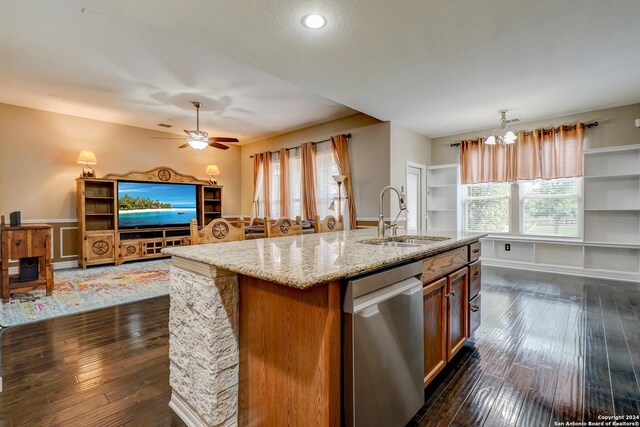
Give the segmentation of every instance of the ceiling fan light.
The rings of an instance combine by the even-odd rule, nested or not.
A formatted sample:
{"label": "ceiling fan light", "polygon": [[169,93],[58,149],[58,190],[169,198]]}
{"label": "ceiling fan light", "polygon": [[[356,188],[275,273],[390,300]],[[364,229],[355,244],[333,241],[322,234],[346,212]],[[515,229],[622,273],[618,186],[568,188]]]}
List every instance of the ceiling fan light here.
{"label": "ceiling fan light", "polygon": [[196,139],[190,139],[188,142],[189,146],[197,150],[201,150],[205,148],[209,145],[207,141],[200,140]]}
{"label": "ceiling fan light", "polygon": [[489,136],[485,142],[485,144],[490,145],[494,145],[496,144],[496,140],[495,136],[491,135],[492,136]]}

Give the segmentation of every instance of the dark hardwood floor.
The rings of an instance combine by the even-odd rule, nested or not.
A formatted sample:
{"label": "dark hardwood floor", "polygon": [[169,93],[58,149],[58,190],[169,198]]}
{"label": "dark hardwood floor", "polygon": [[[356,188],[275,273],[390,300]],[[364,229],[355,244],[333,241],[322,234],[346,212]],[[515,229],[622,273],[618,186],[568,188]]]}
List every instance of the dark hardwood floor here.
{"label": "dark hardwood floor", "polygon": [[[599,414],[640,415],[638,375],[640,371],[640,285],[636,285],[508,270],[483,268],[483,324],[449,369],[445,370],[427,391],[427,402],[412,424],[423,426],[553,426],[554,421],[594,421]],[[184,426],[167,406],[170,395],[168,380],[168,296],[140,302],[3,330],[0,334],[0,368],[4,389],[0,396],[0,426]]]}
{"label": "dark hardwood floor", "polygon": [[168,296],[144,301],[2,330],[0,334],[0,374],[3,378],[4,389],[0,395],[0,426],[183,426],[182,421],[167,407],[170,396],[168,360]]}
{"label": "dark hardwood floor", "polygon": [[640,415],[640,284],[633,284],[522,271],[483,267],[482,302],[482,325],[455,360],[452,366],[444,371],[426,391],[426,403],[410,426],[554,426],[554,422],[599,421],[598,415]]}

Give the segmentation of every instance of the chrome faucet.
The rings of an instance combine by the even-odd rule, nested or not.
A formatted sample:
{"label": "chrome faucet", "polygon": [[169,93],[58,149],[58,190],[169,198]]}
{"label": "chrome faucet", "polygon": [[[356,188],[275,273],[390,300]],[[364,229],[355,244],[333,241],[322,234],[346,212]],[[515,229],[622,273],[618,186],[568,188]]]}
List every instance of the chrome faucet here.
{"label": "chrome faucet", "polygon": [[392,228],[394,236],[397,226],[396,222],[399,216],[402,212],[407,210],[406,206],[405,197],[402,186],[400,191],[396,186],[385,186],[380,193],[379,208],[378,233],[378,237],[384,237],[385,233],[383,198],[385,193],[389,190],[395,191],[398,196],[399,202],[399,207],[400,211],[393,224],[389,224],[389,228]]}

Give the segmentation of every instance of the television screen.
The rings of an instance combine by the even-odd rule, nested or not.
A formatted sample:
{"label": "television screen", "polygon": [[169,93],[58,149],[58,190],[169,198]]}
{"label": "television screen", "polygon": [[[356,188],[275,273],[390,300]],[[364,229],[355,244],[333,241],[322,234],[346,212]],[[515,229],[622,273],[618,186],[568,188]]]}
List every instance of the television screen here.
{"label": "television screen", "polygon": [[191,219],[196,219],[196,186],[184,184],[131,182],[118,182],[118,220],[119,228],[145,228],[188,225]]}

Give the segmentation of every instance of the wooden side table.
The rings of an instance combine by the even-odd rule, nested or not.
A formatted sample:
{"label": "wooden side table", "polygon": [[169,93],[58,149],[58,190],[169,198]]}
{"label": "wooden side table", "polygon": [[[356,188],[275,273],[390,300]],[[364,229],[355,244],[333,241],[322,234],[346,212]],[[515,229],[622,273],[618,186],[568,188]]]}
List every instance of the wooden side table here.
{"label": "wooden side table", "polygon": [[[8,302],[12,292],[20,292],[29,291],[41,286],[46,287],[46,295],[51,296],[53,289],[53,275],[51,257],[51,244],[52,226],[47,224],[30,224],[17,227],[6,227],[3,216],[0,222],[0,264],[2,273],[0,281],[2,302]],[[37,279],[29,281],[19,281],[19,276],[9,276],[9,260],[18,260],[31,257],[38,257],[39,270]]]}

